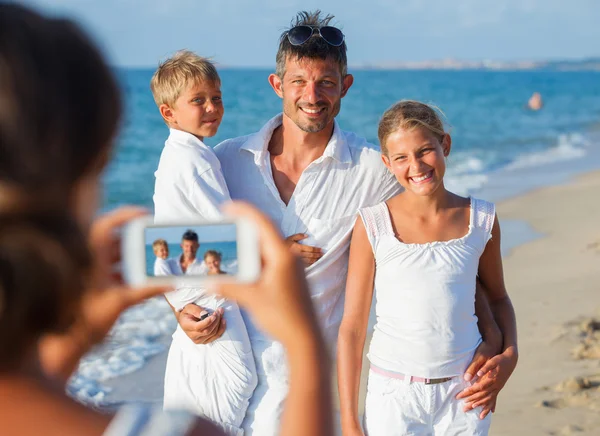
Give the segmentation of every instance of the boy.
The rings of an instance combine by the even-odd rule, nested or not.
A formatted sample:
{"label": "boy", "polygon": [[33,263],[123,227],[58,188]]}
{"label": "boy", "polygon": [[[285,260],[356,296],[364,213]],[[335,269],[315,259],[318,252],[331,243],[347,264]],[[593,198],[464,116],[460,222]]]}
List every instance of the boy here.
{"label": "boy", "polygon": [[[203,139],[216,134],[224,112],[221,96],[219,77],[213,63],[189,51],[181,51],[160,65],[151,80],[152,93],[161,114],[170,131],[155,176],[155,222],[167,224],[174,220],[220,219],[219,206],[230,199],[219,161],[211,148],[202,143]],[[165,375],[164,409],[185,409],[211,419],[222,426],[229,434],[242,435],[241,424],[257,381],[256,371],[246,327],[236,304],[204,293],[202,289],[180,288],[165,295],[174,310],[179,311],[188,303],[193,302],[212,311],[222,307],[227,327],[222,337],[207,345],[195,345],[178,325],[169,352]]]}
{"label": "boy", "polygon": [[154,276],[174,275],[170,262],[168,258],[169,254],[169,249],[166,240],[162,239],[158,239],[153,242],[152,246],[156,259],[154,265]]}

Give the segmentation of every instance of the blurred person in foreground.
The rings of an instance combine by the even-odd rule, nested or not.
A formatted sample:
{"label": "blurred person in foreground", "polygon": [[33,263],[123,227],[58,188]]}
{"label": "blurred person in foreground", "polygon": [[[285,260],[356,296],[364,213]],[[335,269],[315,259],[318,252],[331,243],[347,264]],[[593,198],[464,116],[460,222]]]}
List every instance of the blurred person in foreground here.
{"label": "blurred person in foreground", "polygon": [[[0,408],[2,412],[2,434],[36,434],[61,435],[182,434],[223,435],[213,424],[184,413],[168,413],[135,406],[122,408],[114,416],[90,410],[64,395],[64,383],[83,354],[104,337],[121,312],[132,305],[168,290],[163,287],[129,289],[113,271],[119,260],[119,240],[115,230],[128,221],[146,212],[135,207],[122,208],[94,221],[101,190],[101,176],[113,150],[113,142],[120,116],[120,98],[116,82],[99,53],[77,26],[70,21],[46,18],[22,6],[0,4]],[[244,214],[256,221],[260,229],[265,270],[255,286],[227,285],[215,290],[247,307],[261,327],[283,343],[288,352],[291,375],[290,394],[280,432],[286,434],[331,435],[331,406],[328,390],[321,389],[328,375],[327,361],[301,269],[272,225],[261,215],[245,205],[231,205],[231,214]]]}

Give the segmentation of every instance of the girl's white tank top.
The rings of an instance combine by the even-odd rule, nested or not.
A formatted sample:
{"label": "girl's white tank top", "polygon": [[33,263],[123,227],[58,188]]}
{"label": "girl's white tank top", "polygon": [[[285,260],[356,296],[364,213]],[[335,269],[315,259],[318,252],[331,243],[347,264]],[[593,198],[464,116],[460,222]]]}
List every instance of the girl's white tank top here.
{"label": "girl's white tank top", "polygon": [[375,275],[376,321],[368,355],[370,363],[382,369],[416,377],[433,378],[449,377],[463,374],[481,340],[474,308],[476,281],[480,256],[490,238],[495,215],[494,204],[471,197],[469,227],[466,235],[457,239],[419,244],[406,244],[396,239],[386,202],[359,210],[374,254],[376,267]]}

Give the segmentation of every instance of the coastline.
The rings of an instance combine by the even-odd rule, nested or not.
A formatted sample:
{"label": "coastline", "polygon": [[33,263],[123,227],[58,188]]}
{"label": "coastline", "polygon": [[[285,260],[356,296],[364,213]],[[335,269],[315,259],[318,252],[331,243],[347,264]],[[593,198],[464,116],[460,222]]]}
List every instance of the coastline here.
{"label": "coastline", "polygon": [[[497,209],[503,232],[504,265],[507,288],[515,306],[518,321],[520,357],[517,369],[500,395],[496,412],[492,420],[491,435],[593,434],[600,425],[600,367],[598,359],[574,359],[571,354],[582,338],[574,327],[594,315],[600,320],[600,232],[596,222],[600,214],[600,203],[594,201],[600,191],[600,170],[594,170],[572,178],[554,174],[560,184],[542,187],[514,197],[499,199]],[[143,368],[131,374],[108,380],[102,383],[113,390],[106,396],[109,402],[117,403],[133,401],[161,402],[163,375],[166,351],[151,358]],[[589,388],[574,387],[568,384],[577,377],[588,377]],[[475,196],[490,198],[483,193]]]}

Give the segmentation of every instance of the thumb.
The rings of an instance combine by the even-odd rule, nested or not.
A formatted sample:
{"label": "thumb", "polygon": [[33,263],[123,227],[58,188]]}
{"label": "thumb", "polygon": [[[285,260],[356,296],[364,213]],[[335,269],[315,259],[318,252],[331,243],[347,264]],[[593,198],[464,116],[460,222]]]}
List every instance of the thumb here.
{"label": "thumb", "polygon": [[253,286],[246,284],[240,284],[231,282],[231,283],[212,284],[207,290],[211,293],[236,302],[243,306],[247,306],[251,299],[250,297],[252,293],[255,300],[257,294],[251,291],[255,288]]}
{"label": "thumb", "polygon": [[485,364],[485,357],[478,353],[476,353],[471,362],[467,368],[464,375],[464,381],[471,381],[475,376],[478,372],[481,367]]}

